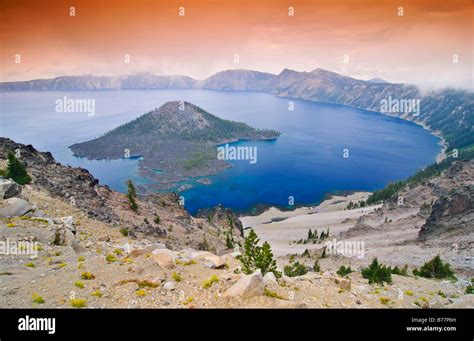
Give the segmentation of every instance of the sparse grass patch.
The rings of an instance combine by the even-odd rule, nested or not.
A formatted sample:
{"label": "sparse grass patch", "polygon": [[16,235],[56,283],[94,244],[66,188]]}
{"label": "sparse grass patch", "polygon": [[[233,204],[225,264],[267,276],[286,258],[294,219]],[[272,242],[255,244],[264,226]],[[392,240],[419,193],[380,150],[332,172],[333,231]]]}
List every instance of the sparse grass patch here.
{"label": "sparse grass patch", "polygon": [[274,292],[267,288],[265,288],[264,291],[264,295],[271,298],[281,299],[283,300],[284,298],[276,293],[277,292]]}
{"label": "sparse grass patch", "polygon": [[36,293],[35,292],[32,296],[33,303],[41,304],[45,303],[45,301],[41,296]]}
{"label": "sparse grass patch", "polygon": [[465,294],[474,294],[474,278],[471,278],[471,284],[467,286],[465,290]]}
{"label": "sparse grass patch", "polygon": [[84,272],[81,274],[81,278],[85,280],[90,280],[95,279],[95,277],[92,273],[88,272]]}
{"label": "sparse grass patch", "polygon": [[100,290],[97,290],[93,292],[92,291],[91,296],[94,296],[98,298],[101,298],[103,294],[102,293]]}
{"label": "sparse grass patch", "polygon": [[31,268],[35,268],[35,263],[33,262],[29,262],[25,264],[25,266]]}
{"label": "sparse grass patch", "polygon": [[41,245],[35,245],[34,247],[33,245],[33,250],[37,251],[39,252],[44,250],[43,246]]}
{"label": "sparse grass patch", "polygon": [[123,254],[123,250],[118,248],[113,251],[116,255],[117,255],[119,256]]}
{"label": "sparse grass patch", "polygon": [[172,277],[173,280],[177,282],[181,282],[182,281],[182,277],[179,273],[175,272],[173,272],[171,277]]}
{"label": "sparse grass patch", "polygon": [[127,228],[122,227],[121,229],[120,227],[120,232],[123,236],[127,237],[129,233],[129,232]]}
{"label": "sparse grass patch", "polygon": [[217,275],[212,275],[208,280],[204,281],[203,286],[204,289],[208,289],[212,287],[213,283],[218,283],[219,281],[219,279]]}
{"label": "sparse grass patch", "polygon": [[376,288],[375,290],[370,293],[372,294],[379,295],[380,293],[380,288]]}
{"label": "sparse grass patch", "polygon": [[159,286],[159,284],[152,282],[148,280],[131,279],[127,279],[119,282],[120,285],[123,285],[129,283],[136,283],[139,287],[140,288],[147,288],[145,287],[151,288],[155,288]]}
{"label": "sparse grass patch", "polygon": [[192,303],[194,300],[194,298],[190,296],[191,297],[189,297],[185,300],[183,301],[183,305],[186,305]]}
{"label": "sparse grass patch", "polygon": [[115,255],[111,254],[107,254],[106,257],[106,261],[110,263],[113,262],[117,261],[117,257]]}
{"label": "sparse grass patch", "polygon": [[176,260],[176,264],[178,265],[187,266],[196,264],[198,263],[194,260],[190,260],[186,261]]}
{"label": "sparse grass patch", "polygon": [[420,301],[426,303],[430,302],[429,301],[426,297],[421,296],[417,299]]}
{"label": "sparse grass patch", "polygon": [[71,301],[70,299],[70,304],[72,307],[79,308],[83,308],[87,306],[87,303],[85,299],[72,299]]}
{"label": "sparse grass patch", "polygon": [[78,262],[82,262],[85,261],[85,257],[83,256],[79,256],[78,258]]}
{"label": "sparse grass patch", "polygon": [[142,297],[146,296],[146,294],[145,290],[141,289],[139,289],[135,291],[136,295]]}
{"label": "sparse grass patch", "polygon": [[83,287],[84,289],[84,283],[80,281],[76,281],[74,284],[75,286],[82,289]]}
{"label": "sparse grass patch", "polygon": [[385,305],[390,303],[391,299],[390,301],[390,298],[384,297],[380,297],[379,299],[381,303]]}
{"label": "sparse grass patch", "polygon": [[405,289],[404,294],[408,296],[413,296],[414,294],[415,293],[411,290],[406,290]]}

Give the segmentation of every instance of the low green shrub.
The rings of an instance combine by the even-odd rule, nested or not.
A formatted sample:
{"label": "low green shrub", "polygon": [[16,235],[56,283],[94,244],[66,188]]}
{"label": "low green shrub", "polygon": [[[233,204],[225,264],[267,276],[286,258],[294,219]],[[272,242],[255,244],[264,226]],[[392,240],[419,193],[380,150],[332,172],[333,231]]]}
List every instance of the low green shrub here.
{"label": "low green shrub", "polygon": [[383,265],[379,264],[377,258],[374,258],[371,264],[367,268],[363,268],[361,273],[363,277],[369,280],[369,284],[375,283],[382,284],[385,282],[390,284],[392,281],[391,275],[391,271],[390,267],[387,267]]}

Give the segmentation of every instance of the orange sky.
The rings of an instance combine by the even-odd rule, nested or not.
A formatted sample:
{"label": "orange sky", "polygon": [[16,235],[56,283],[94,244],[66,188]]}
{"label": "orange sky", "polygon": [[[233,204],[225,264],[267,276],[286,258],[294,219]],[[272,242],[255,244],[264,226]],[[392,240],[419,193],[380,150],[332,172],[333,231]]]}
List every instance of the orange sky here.
{"label": "orange sky", "polygon": [[[2,81],[49,78],[61,75],[97,74],[106,75],[146,72],[161,74],[182,74],[202,79],[220,70],[242,68],[278,73],[284,68],[309,71],[319,67],[360,78],[380,77],[395,82],[405,82],[437,87],[445,85],[472,89],[473,25],[473,6],[471,0],[311,0],[213,0],[168,0],[164,1],[140,0],[1,0],[0,5]],[[124,54],[130,54],[131,64],[124,64]],[[76,16],[71,17],[68,10],[73,5],[76,9]],[[185,7],[185,17],[179,17],[179,6]],[[295,13],[293,17],[288,16],[289,6],[294,7]],[[453,54],[459,55],[459,64],[452,63]],[[405,15],[397,16],[397,10],[402,5]],[[15,54],[21,54],[21,63],[15,63]],[[349,58],[349,63],[342,63],[345,53]],[[240,60],[238,64],[233,62],[236,53]]]}

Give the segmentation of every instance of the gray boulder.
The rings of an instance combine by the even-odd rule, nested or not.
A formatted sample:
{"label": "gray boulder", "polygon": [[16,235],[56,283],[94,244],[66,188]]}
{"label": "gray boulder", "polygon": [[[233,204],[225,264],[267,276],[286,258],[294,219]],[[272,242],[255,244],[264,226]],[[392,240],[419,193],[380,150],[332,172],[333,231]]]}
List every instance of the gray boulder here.
{"label": "gray boulder", "polygon": [[170,291],[175,290],[176,286],[174,282],[168,282],[164,284],[163,288],[166,290]]}
{"label": "gray boulder", "polygon": [[273,285],[277,284],[277,280],[273,272],[267,272],[263,277],[263,281],[265,285]]}
{"label": "gray boulder", "polygon": [[68,229],[74,234],[76,234],[76,228],[75,223],[74,216],[67,216],[63,217],[55,218],[50,219],[50,223],[55,224],[63,225]]}
{"label": "gray boulder", "polygon": [[5,218],[15,217],[22,216],[31,210],[31,206],[29,204],[26,200],[14,197],[15,198],[11,198],[4,200],[0,200],[0,217]]}
{"label": "gray boulder", "polygon": [[14,197],[16,197],[21,194],[22,188],[21,186],[17,184],[13,181],[8,179],[4,179],[0,178],[0,199],[8,199]]}
{"label": "gray boulder", "polygon": [[52,225],[50,228],[50,233],[48,237],[48,242],[53,245],[70,246],[76,251],[77,246],[75,236],[71,230],[67,226],[63,224],[56,225]]}
{"label": "gray boulder", "polygon": [[250,275],[246,275],[242,277],[223,294],[223,297],[239,297],[245,299],[264,294],[264,286],[262,272],[258,270]]}
{"label": "gray boulder", "polygon": [[155,263],[157,264],[164,269],[173,269],[176,265],[176,259],[174,254],[171,250],[165,249],[156,249],[152,251],[152,257]]}

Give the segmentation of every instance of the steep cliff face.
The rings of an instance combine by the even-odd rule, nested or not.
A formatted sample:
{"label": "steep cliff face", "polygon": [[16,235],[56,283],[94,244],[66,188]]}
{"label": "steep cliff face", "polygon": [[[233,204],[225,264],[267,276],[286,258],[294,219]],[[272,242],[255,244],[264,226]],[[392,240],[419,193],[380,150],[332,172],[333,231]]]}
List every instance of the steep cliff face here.
{"label": "steep cliff face", "polygon": [[117,218],[105,205],[105,200],[97,193],[96,189],[99,181],[92,176],[87,169],[67,167],[57,163],[49,152],[39,152],[31,145],[25,145],[17,143],[7,138],[0,137],[0,159],[6,159],[8,151],[19,151],[20,155],[19,159],[26,164],[29,173],[32,178],[32,185],[40,190],[45,191],[52,196],[66,200],[75,206],[85,211],[89,216],[94,217],[100,220],[111,222]]}
{"label": "steep cliff face", "polygon": [[455,162],[439,175],[427,180],[416,186],[406,186],[391,200],[386,200],[381,208],[372,213],[360,217],[354,227],[345,234],[351,236],[365,235],[374,231],[392,230],[400,227],[396,226],[411,226],[418,229],[418,241],[444,246],[449,246],[456,244],[467,246],[472,243],[474,236],[474,160]]}
{"label": "steep cliff face", "polygon": [[419,234],[420,240],[424,240],[436,238],[445,238],[451,235],[467,236],[469,234],[474,232],[474,167],[472,162],[468,163],[454,163],[442,176],[446,179],[437,181],[433,183],[433,192],[438,198],[434,203],[431,209],[431,212],[425,223],[421,228]]}
{"label": "steep cliff face", "polygon": [[220,205],[210,209],[204,210],[199,212],[197,216],[203,218],[207,219],[210,223],[222,226],[228,226],[232,230],[234,235],[244,237],[244,232],[242,224],[240,220],[235,213],[231,210]]}

